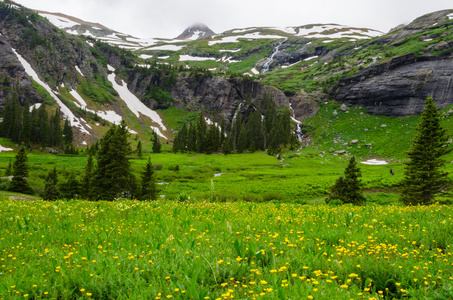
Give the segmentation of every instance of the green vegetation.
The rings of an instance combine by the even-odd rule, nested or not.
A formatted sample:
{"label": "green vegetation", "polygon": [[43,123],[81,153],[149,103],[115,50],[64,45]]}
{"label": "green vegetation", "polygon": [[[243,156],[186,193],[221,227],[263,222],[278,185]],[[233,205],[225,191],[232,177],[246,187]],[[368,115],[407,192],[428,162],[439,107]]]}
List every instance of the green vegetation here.
{"label": "green vegetation", "polygon": [[344,175],[340,176],[335,183],[331,188],[329,198],[325,201],[328,203],[332,203],[335,201],[340,201],[340,203],[351,203],[355,205],[363,205],[366,200],[362,193],[363,185],[360,180],[361,175],[360,168],[358,168],[354,155],[350,160],[344,172]]}
{"label": "green vegetation", "polygon": [[76,298],[111,299],[149,297],[155,299],[221,299],[233,297],[237,299],[404,299],[451,298],[453,270],[451,264],[453,238],[452,207],[441,205],[410,207],[387,206],[335,207],[323,205],[312,206],[293,204],[267,203],[260,204],[243,202],[225,203],[193,202],[189,198],[187,202],[165,201],[138,202],[134,201],[99,202],[73,201],[60,201],[54,202],[1,200],[0,205],[0,234],[2,238],[0,298],[46,298],[59,299]]}
{"label": "green vegetation", "polygon": [[437,107],[433,99],[429,97],[425,100],[426,105],[421,117],[421,121],[416,130],[419,132],[415,138],[410,149],[407,153],[409,159],[406,163],[405,173],[405,177],[402,183],[402,189],[400,198],[402,202],[408,205],[426,204],[431,204],[434,200],[436,195],[447,192],[452,183],[447,172],[441,170],[445,165],[445,159],[442,158],[453,150],[449,145],[449,137],[446,131],[441,125],[440,113],[437,111]]}

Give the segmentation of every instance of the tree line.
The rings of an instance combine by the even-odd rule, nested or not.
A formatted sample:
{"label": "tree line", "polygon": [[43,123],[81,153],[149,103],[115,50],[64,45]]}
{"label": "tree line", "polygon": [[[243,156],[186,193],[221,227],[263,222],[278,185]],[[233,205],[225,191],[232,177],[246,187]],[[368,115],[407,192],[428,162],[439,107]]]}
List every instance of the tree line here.
{"label": "tree line", "polygon": [[73,145],[73,133],[72,128],[68,119],[65,120],[63,127],[61,124],[61,115],[58,107],[52,115],[48,113],[44,104],[37,109],[35,105],[31,110],[27,99],[23,108],[17,99],[6,101],[2,114],[2,120],[0,124],[0,137],[10,138],[13,141],[19,144],[23,143],[28,146],[31,144],[38,144],[42,147],[52,147],[63,150],[67,153],[74,153],[75,149]]}
{"label": "tree line", "polygon": [[183,124],[181,130],[176,134],[173,145],[173,152],[197,152],[209,154],[221,151],[225,154],[229,154],[233,152],[237,153],[261,151],[267,151],[269,155],[274,155],[280,152],[283,146],[290,145],[293,150],[298,144],[298,138],[292,133],[291,126],[291,118],[289,110],[278,111],[271,97],[265,95],[262,104],[265,107],[263,115],[261,108],[256,108],[244,119],[240,111],[235,115],[229,128],[226,127],[224,117],[219,124],[213,123],[208,125],[202,112],[196,121],[188,124],[190,125]]}

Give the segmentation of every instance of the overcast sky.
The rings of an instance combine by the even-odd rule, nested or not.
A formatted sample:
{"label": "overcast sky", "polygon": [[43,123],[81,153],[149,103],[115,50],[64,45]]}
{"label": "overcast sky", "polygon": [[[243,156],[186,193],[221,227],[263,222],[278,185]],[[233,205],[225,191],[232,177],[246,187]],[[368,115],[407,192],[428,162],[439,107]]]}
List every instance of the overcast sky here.
{"label": "overcast sky", "polygon": [[13,0],[29,8],[67,14],[87,21],[100,23],[105,26],[120,32],[143,38],[159,37],[164,38],[173,38],[179,35],[185,28],[195,23],[200,22],[205,24],[217,33],[236,28],[259,26],[295,26],[316,23],[334,23],[356,27],[365,27],[380,30],[386,32],[391,28],[403,23],[406,24],[424,14],[443,9],[453,9],[453,1],[448,0],[309,0],[199,0],[47,0]]}

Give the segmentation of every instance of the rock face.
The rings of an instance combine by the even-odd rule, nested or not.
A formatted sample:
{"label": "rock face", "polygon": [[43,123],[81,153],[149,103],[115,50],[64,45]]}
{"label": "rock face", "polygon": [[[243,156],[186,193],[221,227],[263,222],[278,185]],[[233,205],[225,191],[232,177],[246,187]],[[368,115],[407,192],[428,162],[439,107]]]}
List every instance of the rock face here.
{"label": "rock face", "polygon": [[[392,116],[408,116],[421,113],[424,107],[424,100],[430,95],[441,109],[453,104],[453,55],[435,56],[417,56],[411,54],[401,57],[397,57],[386,63],[367,69],[363,70],[354,76],[340,81],[336,87],[329,94],[339,101],[366,107],[369,113],[374,114]],[[447,47],[453,47],[453,42],[449,42]]]}
{"label": "rock face", "polygon": [[4,106],[4,101],[13,96],[12,89],[18,95],[20,103],[24,104],[27,98],[31,104],[39,102],[42,102],[41,98],[33,87],[31,81],[22,65],[13,51],[11,45],[6,40],[6,39],[0,36],[0,66],[2,66],[0,69],[0,87],[0,111],[2,111]]}
{"label": "rock face", "polygon": [[175,105],[181,108],[192,110],[205,110],[219,112],[224,116],[226,120],[231,120],[241,103],[241,113],[245,114],[252,109],[258,109],[265,95],[271,96],[278,107],[289,107],[289,100],[281,91],[275,88],[264,85],[258,81],[233,78],[226,78],[218,76],[210,77],[199,76],[194,79],[188,77],[179,79],[171,90],[171,94],[175,101]]}
{"label": "rock face", "polygon": [[194,40],[207,38],[216,33],[211,30],[211,29],[204,24],[200,23],[198,23],[191,26],[184,30],[184,32],[177,37],[175,39],[184,40],[190,39]]}

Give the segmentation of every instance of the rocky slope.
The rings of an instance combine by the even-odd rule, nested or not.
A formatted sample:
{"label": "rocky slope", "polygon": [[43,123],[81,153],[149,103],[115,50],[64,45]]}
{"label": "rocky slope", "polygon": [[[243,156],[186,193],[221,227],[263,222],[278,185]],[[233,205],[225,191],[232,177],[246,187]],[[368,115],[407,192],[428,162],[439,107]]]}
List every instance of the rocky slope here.
{"label": "rocky slope", "polygon": [[444,108],[453,104],[453,36],[451,30],[453,26],[453,10],[447,10],[426,15],[417,19],[410,24],[393,33],[372,42],[376,45],[386,45],[385,53],[391,53],[402,47],[413,48],[410,54],[392,57],[381,62],[360,70],[352,76],[341,79],[336,86],[329,94],[338,101],[366,107],[369,113],[392,116],[408,116],[421,113],[424,106],[424,99],[429,96],[434,98],[439,108]]}
{"label": "rocky slope", "polygon": [[197,23],[193,25],[184,30],[178,37],[175,38],[178,40],[194,40],[205,39],[215,34],[216,33],[209,28],[209,27],[204,24],[200,23]]}

